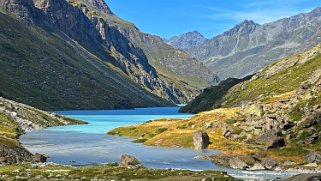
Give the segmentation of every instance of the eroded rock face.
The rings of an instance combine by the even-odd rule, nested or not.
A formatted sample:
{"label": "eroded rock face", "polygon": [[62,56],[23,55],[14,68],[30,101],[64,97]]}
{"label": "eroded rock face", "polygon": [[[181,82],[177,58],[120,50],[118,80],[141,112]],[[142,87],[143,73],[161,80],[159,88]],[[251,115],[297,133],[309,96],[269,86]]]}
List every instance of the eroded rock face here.
{"label": "eroded rock face", "polygon": [[132,156],[128,155],[121,155],[120,164],[119,166],[122,167],[133,169],[135,169],[143,167],[139,161],[138,160],[138,159]]}
{"label": "eroded rock face", "polygon": [[194,148],[197,150],[199,150],[206,149],[209,144],[210,144],[209,139],[209,137],[207,133],[203,132],[196,132],[193,137]]}

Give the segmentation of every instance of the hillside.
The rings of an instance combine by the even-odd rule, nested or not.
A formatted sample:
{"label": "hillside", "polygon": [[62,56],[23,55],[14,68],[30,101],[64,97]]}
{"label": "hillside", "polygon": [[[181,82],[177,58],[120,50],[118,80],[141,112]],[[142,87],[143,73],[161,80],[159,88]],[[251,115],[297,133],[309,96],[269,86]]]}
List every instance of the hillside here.
{"label": "hillside", "polygon": [[[1,53],[0,58],[1,72],[0,91],[2,96],[48,110],[67,109],[103,109],[126,108],[148,106],[158,106],[166,104],[166,101],[162,100],[140,88],[133,82],[114,71],[103,62],[91,54],[76,43],[69,39],[69,44],[63,39],[57,35],[46,31],[38,27],[27,28],[12,18],[4,14],[0,14],[0,30],[1,28],[0,49]],[[75,54],[75,49],[79,50],[79,53]]]}
{"label": "hillside", "polygon": [[[222,92],[219,90],[224,88],[224,82],[220,85],[216,87],[207,89],[204,93],[199,96],[188,105],[181,109],[185,112],[195,112],[192,110],[197,108],[191,105],[193,104],[199,108],[197,112],[206,111],[210,107],[216,108],[219,107],[226,107],[224,108],[239,106],[248,102],[255,101],[259,101],[264,102],[268,101],[271,97],[280,95],[294,91],[296,91],[305,84],[309,84],[309,80],[316,82],[320,73],[321,59],[321,44],[309,49],[304,52],[287,57],[268,66],[261,70],[252,77],[251,80],[244,81],[232,87],[230,87],[228,91]],[[203,108],[201,104],[196,104],[194,103],[206,101],[209,105],[205,105]],[[223,96],[215,97],[219,94],[223,94]]]}
{"label": "hillside", "polygon": [[57,115],[36,109],[32,107],[19,103],[0,97],[0,161],[0,165],[6,163],[12,163],[33,162],[33,156],[22,146],[18,140],[18,137],[23,133],[48,127],[55,126],[59,126],[73,124],[84,124],[85,122],[75,120],[67,118]]}
{"label": "hillside", "polygon": [[[91,19],[100,18],[100,21],[104,21],[113,28],[120,32],[122,35],[137,47],[143,51],[147,58],[149,63],[154,67],[161,78],[187,92],[191,90],[194,91],[207,85],[218,82],[218,77],[212,73],[203,65],[195,59],[191,58],[188,54],[178,49],[168,45],[159,37],[141,32],[135,25],[122,19],[111,13],[107,13],[96,7],[90,6],[90,2],[86,2],[89,0],[69,0],[74,6],[79,7],[86,8],[86,15]],[[188,95],[184,95],[187,99],[191,99]],[[191,94],[195,95],[195,92]]]}
{"label": "hillside", "polygon": [[[321,133],[320,129],[321,101],[321,44],[320,44],[301,53],[290,56],[280,60],[263,69],[256,74],[244,80],[231,79],[215,87],[209,88],[185,109],[194,112],[205,110],[211,107],[220,109],[201,112],[189,119],[181,119],[175,120],[167,119],[151,121],[143,124],[120,128],[110,131],[109,134],[129,136],[137,138],[146,145],[163,146],[193,147],[193,136],[196,131],[202,131],[208,133],[211,143],[208,148],[223,150],[221,155],[210,157],[218,165],[234,167],[235,156],[241,165],[239,169],[261,169],[267,160],[284,169],[291,167],[318,168],[321,160],[316,158],[320,157]],[[211,103],[199,108],[196,102],[203,102]],[[145,130],[150,130],[148,134],[142,134]],[[264,168],[272,170],[277,167]],[[196,109],[192,107],[196,104]],[[313,154],[317,156],[312,158]]]}
{"label": "hillside", "polygon": [[[216,78],[208,70],[198,62],[190,58],[187,54],[183,54],[181,58],[177,58],[176,54],[167,54],[171,52],[181,51],[167,45],[168,52],[164,52],[163,56],[174,57],[169,59],[179,64],[170,66],[177,70],[179,65],[190,66],[193,72],[205,72],[196,78],[191,72],[187,72],[190,76],[181,76],[178,72],[170,71],[166,68],[162,69],[165,73],[161,73],[159,66],[154,65],[158,60],[153,62],[147,53],[122,34],[115,25],[115,22],[134,27],[132,24],[118,18],[102,0],[93,1],[85,0],[74,1],[59,0],[55,1],[51,0],[0,0],[1,17],[0,46],[1,56],[0,60],[1,68],[0,94],[5,97],[47,110],[76,109],[116,109],[142,107],[162,106],[186,102],[190,100],[199,93],[199,89],[210,84]],[[181,62],[189,59],[191,64]],[[157,43],[156,49],[160,47]]]}
{"label": "hillside", "polygon": [[202,62],[220,77],[221,80],[231,77],[238,78],[242,78],[248,75],[253,74],[260,69],[279,59],[304,50],[319,43],[321,39],[320,35],[321,17],[321,8],[317,8],[308,13],[301,14],[287,18],[281,19],[277,21],[260,25],[252,21],[246,20],[227,31],[215,37],[196,47],[187,50],[185,51]]}

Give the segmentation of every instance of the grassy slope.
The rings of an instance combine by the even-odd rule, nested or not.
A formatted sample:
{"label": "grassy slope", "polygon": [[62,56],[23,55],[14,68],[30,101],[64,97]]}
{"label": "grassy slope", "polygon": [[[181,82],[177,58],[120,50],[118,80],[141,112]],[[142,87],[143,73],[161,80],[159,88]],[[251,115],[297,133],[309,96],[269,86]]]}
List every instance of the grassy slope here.
{"label": "grassy slope", "polygon": [[[216,149],[224,151],[237,151],[235,144],[240,144],[226,139],[222,135],[222,126],[218,127],[212,127],[209,125],[222,125],[227,124],[224,122],[234,118],[236,119],[239,109],[219,109],[207,112],[201,113],[189,119],[163,119],[152,121],[147,122],[142,124],[124,127],[117,128],[107,133],[111,135],[115,135],[126,136],[136,138],[140,141],[149,146],[163,146],[186,147],[193,148],[193,136],[196,131],[201,131],[206,130],[209,135],[211,143],[214,143],[209,146],[210,149]],[[205,127],[210,127],[208,129]]]}
{"label": "grassy slope", "polygon": [[321,67],[321,55],[318,56],[307,62],[302,65],[299,65],[281,70],[281,71],[268,77],[262,77],[256,80],[249,81],[246,89],[239,91],[234,91],[236,92],[231,91],[224,99],[224,107],[227,107],[239,104],[243,101],[254,100],[258,98],[263,99],[267,99],[273,96],[281,94],[295,90],[299,88],[302,83],[308,79],[312,75],[314,71]]}
{"label": "grassy slope", "polygon": [[166,181],[189,180],[201,180],[203,179],[210,180],[214,179],[220,181],[233,181],[239,180],[231,177],[221,172],[213,171],[205,171],[199,172],[185,171],[175,170],[177,171],[169,170],[164,170],[150,169],[142,168],[137,170],[122,168],[112,164],[103,166],[97,166],[75,167],[57,165],[41,167],[34,167],[27,165],[12,166],[0,167],[0,175],[7,175],[6,179],[11,180],[18,176],[22,179],[33,179],[37,177],[41,179],[58,180],[74,180],[78,179],[83,180],[101,179],[106,180],[153,180]]}
{"label": "grassy slope", "polygon": [[242,79],[237,79],[231,78],[221,82],[219,85],[210,87],[205,89],[204,89],[203,93],[196,97],[196,98],[180,109],[180,112],[198,113],[204,111],[208,111],[217,108],[221,107],[222,102],[221,101],[224,96],[229,90],[231,88],[237,84],[250,78],[250,76],[249,76]]}
{"label": "grassy slope", "polygon": [[[94,65],[75,52],[75,50],[55,34],[36,27],[27,28],[21,25],[15,20],[4,14],[0,14],[0,94],[4,96],[36,107],[48,110],[67,109],[109,109],[148,106],[158,106],[166,104],[166,102],[151,95],[129,80],[121,76],[106,66],[102,69],[109,74],[113,79],[106,77],[103,72],[98,70]],[[138,88],[135,90],[131,90],[130,86]],[[127,87],[120,85],[129,85]]]}
{"label": "grassy slope", "polygon": [[309,52],[308,53],[298,54],[285,58],[261,70],[259,74],[263,75],[272,69],[277,69],[274,67],[281,67],[276,73],[268,76],[262,76],[255,80],[251,80],[245,81],[249,78],[244,78],[244,80],[240,83],[234,86],[233,84],[224,84],[206,89],[200,96],[181,109],[181,111],[186,112],[196,113],[214,108],[224,107],[226,108],[240,105],[243,102],[268,99],[273,96],[290,92],[299,88],[301,84],[305,81],[311,76],[314,71],[321,67],[321,55],[316,56],[311,60],[303,64],[297,64],[293,66],[288,67],[283,65],[289,62],[293,62],[305,56],[305,55],[314,51],[315,47],[306,51]]}

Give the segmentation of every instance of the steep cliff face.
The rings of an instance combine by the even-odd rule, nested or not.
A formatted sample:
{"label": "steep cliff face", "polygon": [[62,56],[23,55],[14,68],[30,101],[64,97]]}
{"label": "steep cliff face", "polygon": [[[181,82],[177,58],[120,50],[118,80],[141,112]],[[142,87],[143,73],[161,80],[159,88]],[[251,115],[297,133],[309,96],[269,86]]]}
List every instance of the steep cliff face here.
{"label": "steep cliff face", "polygon": [[105,46],[109,46],[116,60],[121,60],[121,62],[130,61],[134,58],[136,60],[130,64],[140,62],[138,63],[144,66],[137,65],[134,69],[138,67],[143,75],[139,74],[127,66],[124,71],[132,77],[137,82],[144,85],[146,87],[152,92],[167,99],[171,100],[177,103],[189,101],[197,94],[199,88],[217,81],[218,78],[214,75],[204,66],[194,59],[190,58],[186,53],[165,44],[159,37],[146,34],[139,31],[134,25],[119,18],[111,13],[107,13],[92,5],[90,2],[77,0],[69,0],[69,3],[76,7],[81,8],[88,18],[92,20],[105,42]]}
{"label": "steep cliff face", "polygon": [[[179,61],[180,63],[171,67],[176,72],[168,71],[168,74],[162,74],[156,66],[152,66],[153,62],[143,49],[142,49],[127,36],[126,30],[114,24],[135,26],[122,20],[115,16],[104,1],[96,0],[54,0],[28,0],[24,1],[14,0],[1,0],[0,5],[5,11],[27,25],[26,30],[37,31],[41,29],[45,29],[38,36],[45,35],[47,30],[55,33],[56,38],[60,39],[59,46],[53,45],[61,48],[51,49],[53,51],[66,51],[65,48],[78,54],[73,57],[75,59],[81,58],[91,64],[93,69],[100,69],[95,73],[100,73],[109,78],[118,83],[112,86],[117,89],[117,85],[121,85],[120,91],[130,87],[130,91],[133,95],[145,92],[139,88],[132,88],[135,86],[129,79],[135,82],[144,89],[163,98],[175,103],[180,103],[189,101],[197,94],[200,86],[204,86],[216,78],[206,68],[190,58],[185,53],[183,57],[178,59],[164,58],[164,61],[169,59],[173,62]],[[133,100],[125,97],[133,97],[140,98],[143,96],[120,96],[114,98],[119,100],[116,107],[132,107],[134,102],[140,102],[138,106],[142,106],[144,101]],[[166,102],[159,100],[147,93],[150,105],[156,102],[159,105]],[[7,90],[2,90],[3,94],[11,98],[15,97]],[[187,74],[191,75],[188,79],[184,80],[180,79],[181,75]],[[67,96],[76,97],[75,91],[71,91]],[[176,51],[181,51],[168,46],[171,52]],[[136,27],[133,36],[139,35]],[[166,51],[163,56],[171,57]],[[187,64],[188,68],[182,63],[183,59]],[[193,81],[202,83],[191,85]],[[201,76],[196,74],[199,68]],[[116,102],[114,102],[105,108],[113,108],[109,107]],[[83,67],[79,67],[79,71],[82,71]],[[57,97],[57,90],[55,95],[50,97]],[[153,39],[148,39],[145,41],[153,41]],[[50,78],[50,82],[58,82],[51,80]],[[64,53],[58,53],[69,56]],[[65,95],[58,97],[67,97]],[[61,43],[65,44],[61,47]],[[102,84],[101,88],[105,88]],[[81,94],[77,96],[83,97]],[[110,96],[102,96],[106,98]],[[68,108],[73,104],[69,104]],[[197,75],[196,78],[192,75]]]}
{"label": "steep cliff face", "polygon": [[[6,12],[18,19],[18,21],[8,15],[0,14],[1,33],[0,44],[1,57],[0,60],[1,73],[0,91],[2,96],[23,102],[33,106],[47,110],[68,109],[113,109],[168,105],[169,103],[149,93],[131,80],[128,77],[121,69],[115,66],[110,62],[117,62],[108,51],[102,51],[103,47],[96,42],[103,42],[99,33],[90,29],[87,31],[84,27],[93,27],[88,19],[79,10],[68,4],[62,4],[62,1],[44,3],[46,1],[39,1],[37,5],[43,4],[43,9],[30,6],[38,15],[29,17],[31,24],[21,24],[21,19],[26,16],[19,14],[13,14],[18,9],[31,8],[22,4],[16,4],[4,7],[13,7],[17,8],[10,13],[8,8]],[[50,14],[56,5],[71,9],[67,18],[61,18],[65,14],[59,14],[60,10],[52,15]],[[79,31],[79,37],[74,34],[73,30],[79,28],[84,28],[84,31]],[[72,21],[77,19],[71,15],[78,16],[84,23],[79,23]],[[12,1],[0,1],[4,4]],[[59,23],[53,23],[60,20]],[[66,26],[69,22],[70,26]],[[83,47],[91,47],[87,49]]]}
{"label": "steep cliff face", "polygon": [[308,13],[297,15],[289,18],[285,18],[277,21],[261,25],[247,20],[227,31],[215,37],[196,47],[192,48],[186,50],[190,55],[200,60],[223,80],[229,77],[241,78],[254,73],[272,62],[284,57],[303,50],[314,45],[315,45],[321,41],[321,34],[320,30],[321,24],[321,8],[316,8],[316,9]]}

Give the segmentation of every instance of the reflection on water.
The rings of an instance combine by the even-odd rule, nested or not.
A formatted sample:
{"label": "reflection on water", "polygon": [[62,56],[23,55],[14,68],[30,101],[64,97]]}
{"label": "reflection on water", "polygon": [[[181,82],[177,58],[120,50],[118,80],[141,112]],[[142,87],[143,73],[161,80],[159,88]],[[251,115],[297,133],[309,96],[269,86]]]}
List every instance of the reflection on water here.
{"label": "reflection on water", "polygon": [[49,128],[49,129],[32,132],[25,135],[21,136],[20,140],[28,150],[34,153],[42,153],[50,156],[49,161],[51,161],[62,164],[81,165],[107,163],[112,162],[119,162],[120,154],[127,154],[135,156],[141,161],[144,166],[152,168],[171,168],[197,170],[217,170],[226,171],[231,175],[240,178],[254,178],[269,179],[279,177],[287,177],[294,173],[260,172],[248,172],[224,168],[213,165],[210,161],[195,159],[194,157],[200,155],[207,155],[219,153],[217,151],[207,150],[199,152],[192,149],[178,148],[169,148],[151,147],[143,146],[142,144],[132,143],[132,139],[122,137],[105,135],[107,131],[117,127],[136,124],[159,118],[187,118],[193,116],[188,114],[182,114],[178,113],[178,107],[169,107],[165,108],[149,108],[130,110],[91,111],[72,111],[56,112],[76,119],[85,120],[91,124],[86,125],[57,127]]}

